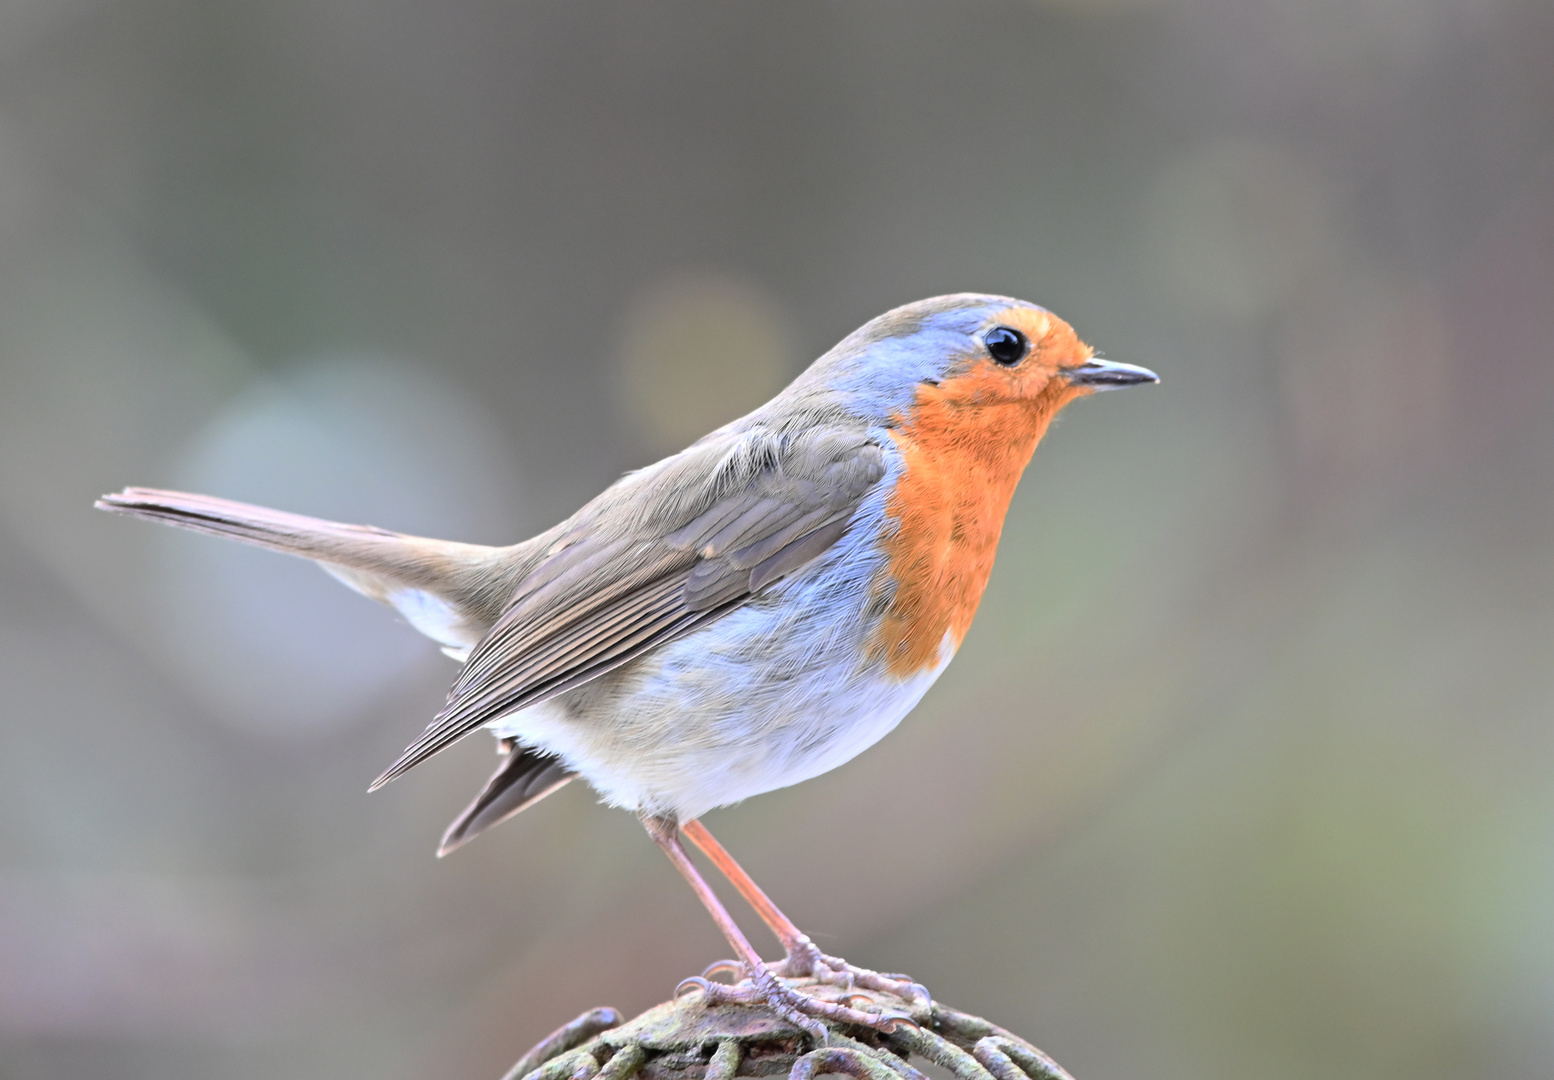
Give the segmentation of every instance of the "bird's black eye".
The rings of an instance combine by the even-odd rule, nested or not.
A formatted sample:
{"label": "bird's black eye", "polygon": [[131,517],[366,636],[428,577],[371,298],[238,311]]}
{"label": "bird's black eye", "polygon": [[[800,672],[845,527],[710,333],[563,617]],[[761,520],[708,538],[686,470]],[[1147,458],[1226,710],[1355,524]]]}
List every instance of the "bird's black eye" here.
{"label": "bird's black eye", "polygon": [[989,354],[995,362],[1005,366],[1012,366],[1019,363],[1028,353],[1030,346],[1026,336],[1019,331],[1005,326],[992,328],[984,337],[984,344]]}

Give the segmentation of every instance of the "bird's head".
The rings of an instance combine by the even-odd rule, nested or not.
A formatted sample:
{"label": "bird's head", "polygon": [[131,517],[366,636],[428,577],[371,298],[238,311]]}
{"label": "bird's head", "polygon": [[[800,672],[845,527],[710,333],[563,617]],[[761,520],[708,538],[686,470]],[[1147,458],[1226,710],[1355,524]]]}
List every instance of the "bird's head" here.
{"label": "bird's head", "polygon": [[972,426],[983,427],[998,413],[1010,435],[1027,430],[1037,438],[1053,415],[1072,400],[1100,391],[1159,380],[1146,368],[1097,358],[1067,322],[1037,305],[1007,297],[979,294],[955,294],[927,299],[892,310],[862,326],[822,358],[793,385],[798,392],[823,390],[840,399],[852,410],[898,424],[927,409],[972,421],[972,413],[981,416]]}

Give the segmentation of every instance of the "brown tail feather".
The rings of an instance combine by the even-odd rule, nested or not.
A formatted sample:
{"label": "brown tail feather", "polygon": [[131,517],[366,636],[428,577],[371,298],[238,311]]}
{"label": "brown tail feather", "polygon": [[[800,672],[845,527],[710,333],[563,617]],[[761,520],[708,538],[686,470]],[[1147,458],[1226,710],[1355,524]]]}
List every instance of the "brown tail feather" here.
{"label": "brown tail feather", "polygon": [[344,524],[209,496],[170,491],[130,487],[117,494],[102,496],[95,504],[99,509],[163,522],[191,530],[224,537],[340,565],[362,565],[364,561],[379,567],[401,551],[409,537],[372,526]]}
{"label": "brown tail feather", "polygon": [[[496,548],[414,537],[369,526],[338,523],[209,496],[142,488],[130,488],[97,500],[97,508],[152,520],[312,559],[357,591],[398,608],[418,628],[458,650],[473,644],[495,620],[510,588],[511,577],[522,561],[513,548]],[[448,607],[448,617],[427,609],[427,596]]]}

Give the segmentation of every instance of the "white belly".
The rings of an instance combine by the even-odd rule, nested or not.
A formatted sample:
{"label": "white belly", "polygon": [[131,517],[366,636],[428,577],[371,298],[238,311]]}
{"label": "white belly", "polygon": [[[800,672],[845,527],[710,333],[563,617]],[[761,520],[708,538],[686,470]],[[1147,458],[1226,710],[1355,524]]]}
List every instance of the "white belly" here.
{"label": "white belly", "polygon": [[558,756],[614,806],[690,820],[709,810],[816,776],[849,760],[887,734],[914,707],[951,658],[948,639],[935,666],[903,679],[888,674],[879,662],[864,660],[873,623],[864,616],[867,588],[835,588],[866,569],[844,551],[836,558],[706,627],[546,703],[502,718],[490,725],[497,734]]}

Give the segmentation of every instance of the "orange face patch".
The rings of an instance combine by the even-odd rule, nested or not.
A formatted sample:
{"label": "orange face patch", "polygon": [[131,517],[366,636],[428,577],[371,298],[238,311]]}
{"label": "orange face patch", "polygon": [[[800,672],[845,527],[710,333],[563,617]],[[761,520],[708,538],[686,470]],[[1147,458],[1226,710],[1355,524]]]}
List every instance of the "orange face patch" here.
{"label": "orange face patch", "polygon": [[1092,392],[1056,376],[1059,369],[1088,361],[1093,353],[1064,321],[1039,309],[1013,308],[998,313],[990,324],[1021,330],[1033,345],[1027,358],[1009,368],[996,364],[981,349],[967,355],[952,377],[919,386],[909,415],[898,417],[892,435],[903,457],[902,475],[887,499],[886,513],[898,526],[885,543],[893,595],[871,649],[897,677],[905,677],[938,664],[946,634],[957,648],[968,630],[991,572],[1002,525],[1018,480],[1052,418],[1069,401]]}

